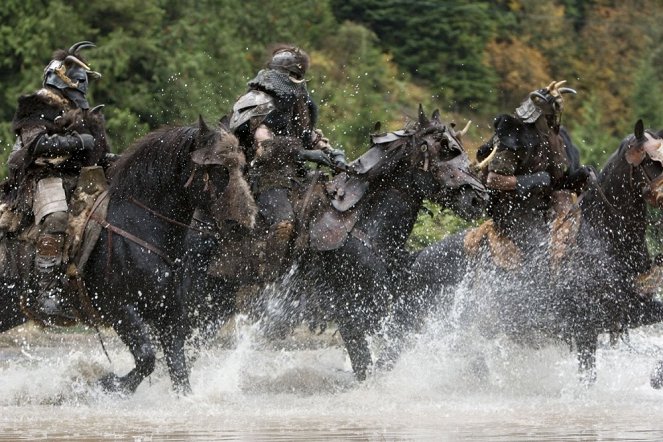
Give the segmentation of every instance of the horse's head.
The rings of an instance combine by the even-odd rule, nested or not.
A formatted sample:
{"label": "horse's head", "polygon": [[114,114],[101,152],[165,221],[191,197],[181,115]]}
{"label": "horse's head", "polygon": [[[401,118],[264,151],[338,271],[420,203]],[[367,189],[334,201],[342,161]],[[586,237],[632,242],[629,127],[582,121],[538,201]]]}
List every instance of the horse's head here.
{"label": "horse's head", "polygon": [[462,217],[468,219],[475,219],[483,215],[487,199],[487,193],[479,178],[475,174],[471,167],[469,158],[462,144],[461,138],[467,131],[469,124],[461,131],[456,132],[452,125],[447,125],[441,121],[439,110],[434,111],[430,120],[426,117],[420,104],[418,121],[415,127],[413,150],[411,154],[411,159],[418,167],[421,173],[428,174],[436,190],[427,197],[433,201],[449,208]]}
{"label": "horse's head", "polygon": [[643,181],[642,186],[643,195],[648,203],[659,208],[663,208],[663,141],[658,134],[645,130],[642,120],[638,120],[634,129],[634,133],[625,139],[622,143],[622,151],[627,162],[634,168],[639,169]]}
{"label": "horse's head", "polygon": [[210,128],[200,116],[195,142],[190,155],[194,165],[192,173],[186,186],[192,188],[197,195],[197,206],[207,208],[219,225],[229,222],[239,224],[247,228],[253,228],[257,211],[256,205],[248,184],[244,178],[243,171],[245,164],[245,157],[239,146],[238,140],[229,130],[223,118],[217,128]]}

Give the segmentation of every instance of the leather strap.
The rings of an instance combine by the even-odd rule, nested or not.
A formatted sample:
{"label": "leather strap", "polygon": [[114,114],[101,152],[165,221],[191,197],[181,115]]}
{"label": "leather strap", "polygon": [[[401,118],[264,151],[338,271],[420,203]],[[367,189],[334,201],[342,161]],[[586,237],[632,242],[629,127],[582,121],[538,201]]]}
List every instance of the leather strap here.
{"label": "leather strap", "polygon": [[119,235],[158,255],[171,266],[174,266],[174,263],[170,257],[162,250],[150,243],[120,228],[109,223],[95,213],[92,213],[90,217],[93,220],[109,231]]}

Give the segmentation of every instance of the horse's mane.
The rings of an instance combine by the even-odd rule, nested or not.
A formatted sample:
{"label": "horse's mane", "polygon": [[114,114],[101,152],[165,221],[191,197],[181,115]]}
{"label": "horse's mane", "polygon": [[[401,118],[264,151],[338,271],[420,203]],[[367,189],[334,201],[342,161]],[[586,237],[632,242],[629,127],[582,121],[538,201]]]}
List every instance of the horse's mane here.
{"label": "horse's mane", "polygon": [[166,190],[179,183],[177,178],[181,175],[184,168],[189,162],[188,156],[196,139],[199,129],[195,126],[183,126],[181,127],[164,127],[148,134],[134,143],[111,168],[109,173],[111,177],[110,194],[116,196],[128,196],[140,192],[147,192],[151,189]]}

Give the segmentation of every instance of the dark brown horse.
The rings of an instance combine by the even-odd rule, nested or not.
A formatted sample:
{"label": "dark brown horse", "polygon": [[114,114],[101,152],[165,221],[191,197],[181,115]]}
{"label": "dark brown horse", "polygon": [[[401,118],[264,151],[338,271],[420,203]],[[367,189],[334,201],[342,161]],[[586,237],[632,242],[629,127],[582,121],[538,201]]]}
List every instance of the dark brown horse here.
{"label": "dark brown horse", "polygon": [[[484,188],[471,170],[470,163],[460,138],[462,133],[441,121],[438,110],[428,119],[420,107],[418,123],[401,131],[374,135],[371,150],[351,164],[348,173],[337,177],[328,187],[333,189],[335,199],[332,206],[328,197],[313,210],[313,215],[302,220],[301,215],[311,205],[306,203],[298,213],[300,232],[311,236],[295,253],[294,274],[289,275],[286,286],[268,292],[273,295],[258,302],[257,311],[267,332],[285,329],[303,321],[313,324],[337,323],[358,379],[364,379],[371,362],[367,336],[376,331],[382,319],[386,317],[394,297],[398,296],[399,277],[409,266],[410,253],[404,247],[425,199],[431,199],[470,218],[483,212],[485,204]],[[206,289],[201,285],[192,291],[202,293],[209,299],[216,299],[221,306],[228,297],[222,294],[237,288],[238,283],[231,278],[216,278],[214,289]],[[300,200],[307,201],[307,185]],[[227,313],[232,312],[232,306],[226,302]],[[206,249],[209,253],[215,246],[208,244]]]}
{"label": "dark brown horse", "polygon": [[[414,264],[410,281],[411,299],[402,306],[399,320],[402,333],[413,328],[423,313],[438,305],[448,316],[452,311],[456,327],[466,327],[468,322],[478,326],[486,335],[505,334],[519,342],[536,346],[547,341],[561,340],[574,346],[577,352],[582,378],[591,383],[595,378],[595,354],[599,334],[606,332],[616,333],[634,327],[663,321],[663,306],[639,281],[650,280],[657,270],[646,247],[647,207],[652,204],[659,206],[663,197],[663,159],[661,138],[645,129],[639,120],[633,134],[623,140],[618,150],[610,158],[597,179],[580,201],[581,218],[575,246],[569,248],[559,267],[554,270],[548,256],[548,241],[542,241],[542,245],[518,271],[507,271],[497,268],[492,260],[484,254],[477,258],[469,257],[464,246],[465,232],[453,235],[421,251]],[[652,385],[659,387],[663,384],[663,363],[659,365],[652,377]],[[462,282],[465,290],[457,290]]]}
{"label": "dark brown horse", "polygon": [[[101,380],[102,386],[111,391],[133,392],[147,375],[153,372],[156,360],[155,337],[160,342],[174,387],[179,392],[189,392],[189,371],[184,356],[184,341],[189,332],[189,324],[185,319],[185,300],[176,289],[177,261],[184,256],[184,238],[195,208],[204,208],[221,223],[239,213],[238,222],[251,227],[255,210],[254,202],[240,171],[244,160],[236,139],[227,129],[207,127],[201,118],[198,126],[166,128],[152,132],[140,140],[115,164],[108,194],[108,206],[106,218],[98,221],[104,228],[89,257],[82,277],[91,304],[101,323],[112,327],[129,349],[135,359],[135,367],[123,377],[110,373]],[[11,266],[3,266],[0,318],[0,332],[24,322],[25,318],[19,306],[19,299],[28,291],[34,289],[29,268],[24,272],[10,272]],[[12,253],[0,257],[3,263],[32,263],[34,250],[20,246],[17,238],[6,238],[4,244],[10,251],[27,250],[24,254]]]}

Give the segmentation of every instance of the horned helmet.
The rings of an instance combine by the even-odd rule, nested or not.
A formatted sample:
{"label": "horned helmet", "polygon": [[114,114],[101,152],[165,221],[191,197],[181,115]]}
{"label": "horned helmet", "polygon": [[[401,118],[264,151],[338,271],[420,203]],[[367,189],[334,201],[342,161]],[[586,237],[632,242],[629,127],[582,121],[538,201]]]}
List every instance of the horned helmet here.
{"label": "horned helmet", "polygon": [[526,123],[531,123],[535,121],[542,115],[548,117],[554,125],[560,125],[563,108],[563,94],[569,93],[576,94],[577,92],[571,88],[561,86],[567,81],[563,80],[558,82],[552,81],[547,87],[531,92],[528,97],[516,110],[517,116]]}
{"label": "horned helmet", "polygon": [[268,62],[267,67],[287,74],[291,81],[295,83],[301,83],[305,81],[304,77],[309,66],[310,61],[307,53],[297,47],[291,46],[275,50],[272,55],[271,60]]}
{"label": "horned helmet", "polygon": [[80,109],[88,109],[89,105],[86,96],[88,85],[88,80],[91,78],[97,79],[101,77],[100,73],[94,71],[85,63],[84,58],[79,54],[82,49],[95,47],[94,43],[87,41],[81,41],[71,46],[67,51],[61,50],[56,51],[52,59],[44,70],[43,79],[43,86],[49,86],[60,90],[65,96],[76,104]]}

